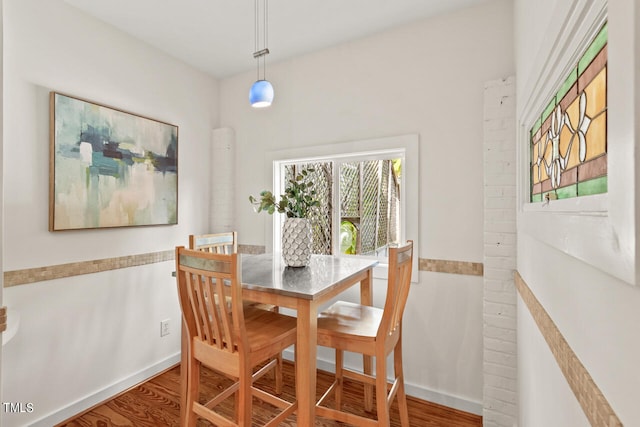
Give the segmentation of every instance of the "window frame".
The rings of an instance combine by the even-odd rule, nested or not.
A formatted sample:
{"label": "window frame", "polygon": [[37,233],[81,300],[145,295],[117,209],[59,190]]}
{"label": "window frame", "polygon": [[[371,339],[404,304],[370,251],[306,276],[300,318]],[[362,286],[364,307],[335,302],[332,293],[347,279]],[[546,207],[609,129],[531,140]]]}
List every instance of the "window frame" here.
{"label": "window frame", "polygon": [[[616,70],[616,62],[620,60],[624,45],[618,42],[625,37],[619,21],[608,36],[608,115],[607,143],[608,169],[607,174],[609,182],[607,193],[539,203],[530,203],[530,138],[529,131],[543,104],[548,101],[564,80],[570,68],[579,58],[606,21],[615,22],[615,19],[609,20],[606,0],[598,0],[592,3],[585,3],[580,14],[575,12],[571,15],[554,14],[554,26],[560,29],[558,38],[545,40],[546,49],[542,49],[536,57],[534,64],[546,64],[546,68],[538,70],[539,76],[536,80],[521,84],[517,91],[531,95],[522,97],[517,110],[517,145],[518,167],[517,181],[518,195],[518,231],[527,235],[632,285],[640,284],[640,270],[636,265],[636,229],[633,205],[633,140],[627,133],[626,125],[632,120],[627,117],[627,111],[619,107],[634,96],[633,91],[629,91],[620,75],[622,67]],[[571,18],[580,15],[584,16],[580,22],[574,22]]]}
{"label": "window frame", "polygon": [[[411,134],[384,138],[354,141],[276,151],[267,153],[266,160],[272,175],[272,186],[277,199],[284,190],[282,175],[285,165],[329,161],[334,162],[332,170],[332,206],[337,207],[333,209],[332,216],[333,231],[332,249],[335,256],[356,256],[379,259],[380,263],[374,270],[374,278],[387,278],[388,264],[384,258],[365,255],[347,255],[339,253],[339,241],[338,237],[340,220],[338,183],[340,163],[370,160],[401,158],[403,171],[402,184],[400,192],[400,242],[409,238],[413,240],[415,249],[412,281],[418,282],[418,252],[419,244],[418,221],[419,178],[418,174],[419,154],[419,139],[417,134]],[[266,227],[266,242],[272,242],[271,252],[280,252],[281,240],[281,232],[274,233],[273,230],[280,230],[285,219],[283,215],[273,215],[273,227]]]}

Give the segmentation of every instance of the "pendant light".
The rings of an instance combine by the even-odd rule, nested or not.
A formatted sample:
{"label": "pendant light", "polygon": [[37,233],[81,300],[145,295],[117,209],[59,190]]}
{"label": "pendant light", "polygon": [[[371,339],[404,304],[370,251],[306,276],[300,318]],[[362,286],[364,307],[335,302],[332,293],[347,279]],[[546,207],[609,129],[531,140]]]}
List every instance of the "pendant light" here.
{"label": "pendant light", "polygon": [[[260,9],[259,4],[260,0],[255,0],[255,51],[252,56],[257,60],[257,80],[250,89],[249,98],[251,105],[255,108],[262,108],[270,106],[274,97],[274,89],[270,82],[266,80],[265,76],[266,72],[266,55],[270,54],[267,46],[268,36],[268,0],[262,0],[263,4],[262,13],[262,34],[260,34]],[[262,63],[262,76],[261,73],[261,61]]]}

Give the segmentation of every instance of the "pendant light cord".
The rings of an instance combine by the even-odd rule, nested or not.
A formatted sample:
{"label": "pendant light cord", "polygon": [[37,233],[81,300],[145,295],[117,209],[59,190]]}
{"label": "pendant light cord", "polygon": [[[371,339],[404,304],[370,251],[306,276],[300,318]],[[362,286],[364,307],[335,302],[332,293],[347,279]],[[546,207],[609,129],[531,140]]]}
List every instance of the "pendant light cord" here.
{"label": "pendant light cord", "polygon": [[[259,15],[258,0],[254,0],[254,22],[255,26],[254,37],[254,52],[258,52],[259,48]],[[257,79],[255,80],[260,80],[260,76],[259,72],[260,68],[260,61],[258,57],[257,64]]]}
{"label": "pendant light cord", "polygon": [[[264,38],[263,36],[264,44],[264,49],[268,49],[268,0],[264,0],[264,23],[263,27],[264,31]],[[266,80],[266,56],[268,55],[263,55],[263,80]]]}
{"label": "pendant light cord", "polygon": [[[259,0],[254,0],[254,14],[255,18],[254,21],[255,25],[254,52],[254,57],[259,52],[263,52],[257,58],[257,80],[266,80],[266,54],[268,54],[268,0],[264,0],[262,26],[262,34],[260,34],[260,9]],[[262,78],[260,78],[260,71],[261,59],[262,61]],[[265,44],[261,47],[260,39],[260,35],[262,35],[262,40]]]}

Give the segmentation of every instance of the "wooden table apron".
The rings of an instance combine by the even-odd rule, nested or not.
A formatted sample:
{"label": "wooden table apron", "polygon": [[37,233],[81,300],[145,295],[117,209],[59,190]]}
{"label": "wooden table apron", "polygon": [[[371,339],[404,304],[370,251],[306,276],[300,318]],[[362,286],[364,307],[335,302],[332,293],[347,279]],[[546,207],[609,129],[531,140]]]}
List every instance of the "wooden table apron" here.
{"label": "wooden table apron", "polygon": [[[297,310],[297,337],[295,362],[296,372],[296,398],[298,402],[297,419],[299,426],[310,426],[314,424],[315,412],[317,341],[317,321],[318,307],[341,293],[355,284],[360,283],[360,299],[362,305],[372,305],[372,289],[373,267],[378,263],[372,262],[369,266],[343,279],[324,289],[322,293],[307,298],[270,292],[268,289],[243,283],[243,299],[289,308]],[[189,344],[184,324],[182,325],[181,354],[181,407],[180,411],[181,425],[185,425],[186,413],[186,386],[187,372],[182,367],[187,365],[187,355]],[[373,403],[373,387],[367,386],[365,390],[365,408],[371,411]],[[364,355],[363,360],[364,372],[368,374],[372,373],[372,358]]]}

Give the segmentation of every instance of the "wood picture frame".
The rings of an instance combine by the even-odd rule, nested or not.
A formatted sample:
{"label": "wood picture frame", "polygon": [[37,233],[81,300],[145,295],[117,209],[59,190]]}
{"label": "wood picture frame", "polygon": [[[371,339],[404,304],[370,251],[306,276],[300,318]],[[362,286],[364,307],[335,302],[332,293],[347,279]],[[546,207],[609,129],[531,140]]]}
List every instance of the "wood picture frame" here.
{"label": "wood picture frame", "polygon": [[82,99],[51,91],[50,96],[50,142],[49,231],[178,224],[178,127],[167,123]]}

